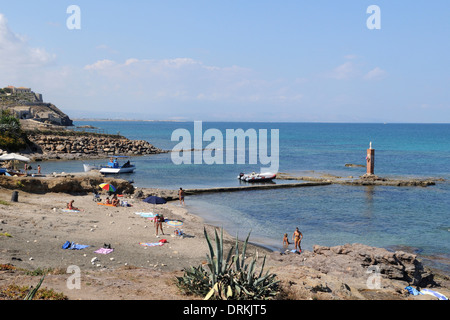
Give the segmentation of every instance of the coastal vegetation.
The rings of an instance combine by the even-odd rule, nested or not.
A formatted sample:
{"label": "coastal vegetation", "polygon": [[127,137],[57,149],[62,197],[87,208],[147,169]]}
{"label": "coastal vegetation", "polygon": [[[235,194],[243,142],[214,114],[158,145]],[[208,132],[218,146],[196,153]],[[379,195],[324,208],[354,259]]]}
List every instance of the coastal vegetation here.
{"label": "coastal vegetation", "polygon": [[9,110],[5,109],[0,111],[0,149],[5,149],[14,152],[27,148],[29,141],[25,133],[22,129],[19,119],[14,116]]}
{"label": "coastal vegetation", "polygon": [[258,257],[257,253],[252,259],[251,263],[246,263],[246,251],[250,234],[250,232],[243,244],[242,252],[240,254],[238,239],[236,238],[235,249],[232,245],[225,259],[224,253],[223,228],[220,238],[215,230],[215,236],[216,250],[213,249],[212,243],[205,229],[204,233],[209,249],[209,255],[207,255],[207,264],[209,272],[204,269],[202,265],[186,270],[182,277],[177,277],[178,282],[177,285],[184,293],[204,296],[204,300],[265,300],[274,298],[280,291],[279,281],[276,279],[276,275],[269,272],[264,273],[265,257],[258,273],[255,267]]}
{"label": "coastal vegetation", "polygon": [[[45,288],[41,288],[41,289],[37,287],[35,288],[27,286],[21,286],[12,284],[0,290],[0,299],[3,300],[69,300],[63,293],[59,293],[51,289]],[[34,290],[37,288],[38,290]]]}
{"label": "coastal vegetation", "polygon": [[53,289],[41,288],[41,286],[44,281],[45,277],[52,269],[43,270],[39,269],[32,271],[25,270],[21,270],[14,266],[10,264],[0,264],[0,271],[13,272],[17,271],[31,276],[41,276],[40,280],[35,287],[23,285],[25,286],[18,285],[13,283],[3,287],[0,287],[0,300],[68,300],[68,297],[62,293],[57,292]]}

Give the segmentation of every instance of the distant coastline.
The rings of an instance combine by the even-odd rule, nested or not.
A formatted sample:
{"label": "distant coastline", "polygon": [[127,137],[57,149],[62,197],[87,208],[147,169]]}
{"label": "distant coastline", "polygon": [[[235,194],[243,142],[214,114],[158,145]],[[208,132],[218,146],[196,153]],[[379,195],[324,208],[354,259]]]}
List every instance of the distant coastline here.
{"label": "distant coastline", "polygon": [[188,120],[154,120],[134,119],[112,119],[92,118],[72,118],[73,121],[88,121],[107,122],[117,121],[124,122],[188,122]]}

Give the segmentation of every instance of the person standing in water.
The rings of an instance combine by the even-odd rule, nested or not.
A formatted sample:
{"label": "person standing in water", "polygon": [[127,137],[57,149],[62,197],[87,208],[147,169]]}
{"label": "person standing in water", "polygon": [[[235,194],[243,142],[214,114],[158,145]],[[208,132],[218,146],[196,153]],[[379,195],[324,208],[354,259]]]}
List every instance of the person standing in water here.
{"label": "person standing in water", "polygon": [[288,239],[288,235],[289,234],[285,233],[283,239],[283,248],[286,249],[287,249],[290,243]]}
{"label": "person standing in water", "polygon": [[296,229],[293,234],[293,239],[295,247],[295,250],[301,253],[301,241],[303,237],[302,233],[299,230],[297,226]]}
{"label": "person standing in water", "polygon": [[184,191],[180,186],[179,195],[180,204],[184,205],[185,204],[184,201],[185,193]]}

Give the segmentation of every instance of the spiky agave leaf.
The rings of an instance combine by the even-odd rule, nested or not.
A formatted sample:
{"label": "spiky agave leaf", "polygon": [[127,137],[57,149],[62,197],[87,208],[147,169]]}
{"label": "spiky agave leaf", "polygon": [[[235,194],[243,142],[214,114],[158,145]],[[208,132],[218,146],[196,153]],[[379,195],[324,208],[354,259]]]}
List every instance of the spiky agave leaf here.
{"label": "spiky agave leaf", "polygon": [[44,280],[45,276],[44,274],[43,276],[40,280],[37,286],[28,292],[29,293],[25,296],[24,300],[33,300],[33,299],[40,287]]}

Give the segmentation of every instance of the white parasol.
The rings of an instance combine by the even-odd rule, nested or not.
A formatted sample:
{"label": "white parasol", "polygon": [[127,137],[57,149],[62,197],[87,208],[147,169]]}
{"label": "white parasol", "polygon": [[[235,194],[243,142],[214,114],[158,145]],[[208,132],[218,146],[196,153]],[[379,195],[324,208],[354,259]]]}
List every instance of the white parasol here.
{"label": "white parasol", "polygon": [[26,157],[13,153],[9,153],[11,154],[7,154],[0,156],[0,161],[15,161],[30,162],[30,159]]}

